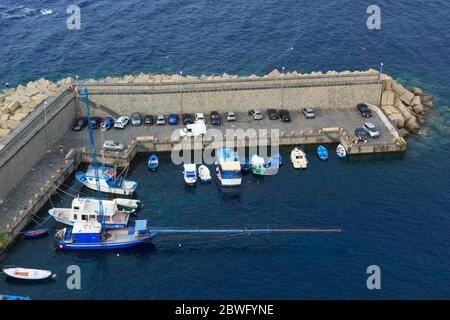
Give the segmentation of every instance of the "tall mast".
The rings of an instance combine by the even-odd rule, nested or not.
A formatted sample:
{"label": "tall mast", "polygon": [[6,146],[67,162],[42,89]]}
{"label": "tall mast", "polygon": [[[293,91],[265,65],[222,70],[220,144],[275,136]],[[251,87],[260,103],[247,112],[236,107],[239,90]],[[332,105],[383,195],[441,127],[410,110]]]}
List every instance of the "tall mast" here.
{"label": "tall mast", "polygon": [[102,226],[103,230],[104,222],[104,213],[102,201],[102,195],[100,189],[100,185],[98,169],[98,165],[97,161],[95,144],[92,126],[91,123],[92,122],[91,117],[90,107],[88,97],[88,92],[87,87],[79,91],[79,95],[82,99],[83,103],[85,104],[88,123],[88,129],[90,142],[90,146],[92,155],[94,170],[95,177],[97,190],[97,197],[99,201],[99,222]]}

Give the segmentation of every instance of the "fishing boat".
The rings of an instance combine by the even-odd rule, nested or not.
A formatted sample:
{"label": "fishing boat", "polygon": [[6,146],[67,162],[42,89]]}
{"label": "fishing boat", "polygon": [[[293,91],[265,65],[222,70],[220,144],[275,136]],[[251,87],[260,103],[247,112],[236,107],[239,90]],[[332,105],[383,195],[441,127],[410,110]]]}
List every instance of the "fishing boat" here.
{"label": "fishing boat", "polygon": [[184,164],[184,168],[183,172],[184,178],[185,183],[189,185],[193,185],[196,183],[197,179],[197,173],[196,164]]}
{"label": "fishing boat", "polygon": [[90,189],[108,193],[124,195],[129,195],[133,194],[136,190],[137,186],[137,182],[121,178],[114,175],[106,175],[108,174],[101,175],[99,174],[98,184],[96,181],[96,177],[89,172],[78,172],[74,175],[78,181]]}
{"label": "fishing boat", "polygon": [[198,169],[198,175],[202,183],[210,183],[212,179],[211,180],[211,176],[210,171],[208,167],[204,165],[200,165]]}
{"label": "fishing boat", "polygon": [[240,160],[241,172],[246,173],[250,171],[251,171],[251,165],[249,159],[246,157],[240,157]]}
{"label": "fishing boat", "polygon": [[157,156],[154,154],[153,154],[149,156],[148,163],[148,168],[153,171],[156,171],[159,165],[159,161]]}
{"label": "fishing boat", "polygon": [[217,164],[216,171],[216,175],[219,182],[222,187],[236,187],[241,185],[242,179],[241,170],[241,166],[237,152],[231,149],[225,148],[221,148],[216,151]]}
{"label": "fishing boat", "polygon": [[317,148],[317,154],[319,158],[319,159],[324,161],[328,159],[328,152],[325,146],[319,145]]}
{"label": "fishing boat", "polygon": [[256,175],[264,175],[267,167],[266,166],[264,158],[261,157],[255,154],[251,157],[251,161],[252,173]]}
{"label": "fishing boat", "polygon": [[3,272],[10,277],[23,280],[42,280],[47,279],[52,276],[52,272],[47,270],[32,269],[16,267],[5,267],[7,268],[3,268]]}
{"label": "fishing boat", "polygon": [[47,234],[49,230],[48,228],[38,228],[40,229],[35,229],[25,232],[24,235],[25,238],[29,238],[29,239],[42,237],[43,236]]}
{"label": "fishing boat", "polygon": [[307,160],[305,152],[301,149],[299,148],[295,148],[291,151],[290,158],[290,159],[295,169],[306,169],[308,165],[308,160]]}
{"label": "fishing boat", "polygon": [[135,227],[122,228],[116,229],[107,229],[102,226],[102,223],[96,222],[76,222],[72,228],[65,228],[57,231],[55,238],[55,246],[57,249],[76,250],[105,250],[127,248],[138,245],[154,237],[157,233],[147,229],[147,220],[135,220]]}
{"label": "fishing boat", "polygon": [[9,295],[5,294],[0,294],[0,301],[6,301],[23,300],[33,300],[30,297],[24,296]]}
{"label": "fishing boat", "polygon": [[280,153],[275,153],[268,161],[267,166],[270,167],[280,167],[282,164],[282,157]]}
{"label": "fishing boat", "polygon": [[[53,208],[48,211],[51,216],[58,222],[68,225],[73,226],[75,222],[80,222],[99,221],[99,204],[100,200],[95,198],[73,198],[71,208]],[[102,202],[103,211],[105,226],[109,228],[122,228],[127,226],[128,224],[130,214],[134,214],[136,210],[139,200],[127,199],[115,199],[111,200],[101,200]],[[122,203],[119,207],[118,203]]]}
{"label": "fishing boat", "polygon": [[342,159],[343,158],[345,158],[347,154],[345,148],[342,144],[339,144],[336,149],[336,153],[338,157]]}

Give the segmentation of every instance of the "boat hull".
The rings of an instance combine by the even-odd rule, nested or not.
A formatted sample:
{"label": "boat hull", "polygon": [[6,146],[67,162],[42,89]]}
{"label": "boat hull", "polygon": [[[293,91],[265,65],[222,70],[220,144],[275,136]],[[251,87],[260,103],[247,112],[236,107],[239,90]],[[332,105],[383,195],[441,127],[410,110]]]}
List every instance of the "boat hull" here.
{"label": "boat hull", "polygon": [[48,232],[48,228],[41,228],[43,229],[32,230],[24,233],[24,237],[30,239],[37,238],[45,236]]}
{"label": "boat hull", "polygon": [[65,241],[55,241],[55,248],[63,250],[110,250],[127,248],[134,247],[149,241],[149,240],[157,235],[157,233],[153,233],[145,237],[142,237],[138,239],[130,241],[118,242],[113,242],[91,243],[68,243]]}
{"label": "boat hull", "polygon": [[[100,189],[99,191],[107,193],[109,193],[121,195],[131,195],[136,191],[137,183],[132,183],[134,187],[128,188],[123,188],[111,187],[103,180],[105,179],[100,179]],[[82,173],[79,173],[75,175],[77,180],[85,186],[90,189],[98,191],[96,182],[91,182],[88,180],[82,178],[86,176]],[[126,181],[125,179],[125,182],[130,182],[131,184],[131,181]]]}

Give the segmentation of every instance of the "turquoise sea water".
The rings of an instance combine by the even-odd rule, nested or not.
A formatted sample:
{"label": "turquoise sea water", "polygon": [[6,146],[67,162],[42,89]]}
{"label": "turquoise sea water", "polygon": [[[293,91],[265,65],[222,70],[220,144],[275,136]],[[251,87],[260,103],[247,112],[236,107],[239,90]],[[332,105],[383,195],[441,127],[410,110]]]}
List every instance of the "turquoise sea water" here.
{"label": "turquoise sea water", "polygon": [[[156,238],[152,245],[121,252],[54,252],[51,237],[33,241],[18,241],[2,263],[55,270],[59,275],[54,282],[29,285],[0,278],[0,292],[47,299],[64,298],[161,298],[165,299],[230,298],[246,299],[355,298],[448,298],[450,294],[449,185],[450,130],[449,95],[450,4],[445,1],[380,1],[382,20],[381,30],[371,32],[366,27],[368,1],[157,1],[77,1],[81,9],[82,30],[68,31],[65,24],[68,1],[25,1],[19,5],[14,1],[4,0],[0,3],[0,83],[9,82],[13,85],[42,77],[56,80],[77,74],[82,78],[100,78],[110,75],[149,73],[220,74],[264,74],[276,68],[299,72],[376,68],[383,61],[385,71],[409,87],[417,84],[433,96],[436,107],[427,120],[426,134],[410,137],[407,153],[401,156],[363,157],[341,162],[333,155],[327,163],[319,162],[310,151],[310,167],[304,172],[294,171],[287,162],[278,175],[261,179],[245,176],[240,192],[231,194],[221,192],[215,184],[188,189],[183,184],[181,168],[172,164],[168,155],[162,156],[160,170],[156,173],[147,173],[145,157],[136,159],[129,174],[139,182],[138,197],[146,204],[140,215],[155,225],[179,227],[198,226],[270,226],[341,227],[343,232],[335,235],[265,236],[216,239]],[[82,291],[68,291],[65,285],[65,268],[76,263],[82,268]],[[369,291],[366,287],[366,267],[374,263],[382,269],[382,291]],[[64,193],[52,199],[54,206],[66,205],[71,201]],[[52,14],[41,15],[41,8],[54,10]],[[46,225],[54,229],[54,223],[49,221]],[[72,180],[71,188],[80,188]],[[289,149],[283,151],[286,160]]]}

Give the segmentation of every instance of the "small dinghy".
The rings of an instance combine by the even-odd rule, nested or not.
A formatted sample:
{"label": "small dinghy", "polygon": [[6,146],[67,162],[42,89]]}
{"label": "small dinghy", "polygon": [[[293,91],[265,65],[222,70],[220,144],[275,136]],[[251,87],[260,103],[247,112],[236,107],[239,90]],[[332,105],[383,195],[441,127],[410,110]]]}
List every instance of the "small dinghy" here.
{"label": "small dinghy", "polygon": [[41,229],[36,229],[25,232],[24,235],[25,238],[29,238],[29,239],[41,237],[47,234],[49,229],[47,228],[39,228]]}
{"label": "small dinghy", "polygon": [[336,153],[338,157],[342,159],[343,158],[345,158],[347,154],[346,155],[346,151],[343,145],[341,144],[339,144],[336,149]]}
{"label": "small dinghy", "polygon": [[282,158],[281,154],[277,153],[271,157],[268,162],[267,167],[280,167],[282,164]]}
{"label": "small dinghy", "polygon": [[196,183],[197,179],[197,173],[196,164],[184,164],[184,171],[183,171],[185,183],[189,185],[192,185]]}
{"label": "small dinghy", "polygon": [[290,158],[294,168],[297,169],[306,169],[308,165],[308,160],[307,160],[305,152],[301,149],[299,148],[295,148],[291,151]]}
{"label": "small dinghy", "polygon": [[159,161],[157,156],[154,154],[153,154],[149,156],[148,163],[148,168],[153,171],[156,171],[159,165]]}
{"label": "small dinghy", "polygon": [[317,154],[319,158],[319,159],[324,161],[328,159],[328,152],[326,148],[324,146],[320,145],[317,148]]}
{"label": "small dinghy", "polygon": [[25,280],[43,280],[51,277],[52,276],[52,272],[47,270],[31,269],[15,267],[11,267],[9,268],[4,268],[3,271],[4,273],[13,278]]}
{"label": "small dinghy", "polygon": [[240,160],[241,171],[244,172],[248,172],[252,169],[251,166],[249,159],[246,157],[241,157]]}
{"label": "small dinghy", "polygon": [[198,169],[198,176],[200,177],[200,181],[203,183],[210,183],[212,179],[211,180],[211,176],[210,171],[208,167],[204,165],[200,165]]}

